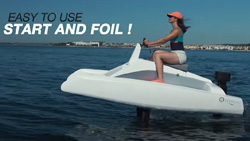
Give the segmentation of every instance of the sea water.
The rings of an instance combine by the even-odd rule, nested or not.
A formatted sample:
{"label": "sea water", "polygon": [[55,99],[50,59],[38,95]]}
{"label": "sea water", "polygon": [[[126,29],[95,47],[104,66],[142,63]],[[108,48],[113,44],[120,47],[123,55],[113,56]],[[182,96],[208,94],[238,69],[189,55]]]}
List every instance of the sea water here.
{"label": "sea water", "polygon": [[[231,80],[228,84],[228,94],[243,98],[245,110],[244,115],[224,115],[219,119],[214,119],[211,114],[180,112],[152,110],[150,123],[146,125],[136,117],[136,108],[132,106],[76,95],[67,93],[60,91],[60,86],[67,78],[72,73],[78,69],[85,68],[109,70],[128,61],[134,48],[94,48],[72,47],[32,46],[18,46],[2,45],[0,48],[0,133],[0,141],[32,140],[37,141],[53,141],[57,140],[62,141],[83,141],[87,140],[102,141],[125,140],[133,141],[144,140],[250,140],[250,65],[250,52],[232,51],[216,51],[194,50],[186,50],[188,58],[189,71],[201,75],[213,75],[215,71],[231,72]],[[142,49],[141,58],[148,58],[150,51],[149,49]]]}

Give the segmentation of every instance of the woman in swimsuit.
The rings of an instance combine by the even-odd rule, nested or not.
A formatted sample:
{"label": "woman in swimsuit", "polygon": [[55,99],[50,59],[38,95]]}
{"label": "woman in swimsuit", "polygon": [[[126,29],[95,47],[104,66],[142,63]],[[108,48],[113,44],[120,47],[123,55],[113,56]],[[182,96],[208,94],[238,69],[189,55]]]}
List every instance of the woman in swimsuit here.
{"label": "woman in swimsuit", "polygon": [[153,55],[153,61],[155,62],[158,79],[152,81],[162,83],[164,83],[163,74],[163,63],[172,64],[182,64],[186,62],[186,54],[184,50],[183,41],[183,35],[187,30],[189,27],[190,26],[185,26],[184,23],[183,18],[180,12],[175,12],[166,15],[169,17],[169,23],[171,23],[173,28],[173,30],[166,36],[155,41],[150,42],[148,39],[145,39],[143,43],[150,47],[155,46],[161,45],[169,41],[170,41],[171,52],[160,50],[156,50]]}

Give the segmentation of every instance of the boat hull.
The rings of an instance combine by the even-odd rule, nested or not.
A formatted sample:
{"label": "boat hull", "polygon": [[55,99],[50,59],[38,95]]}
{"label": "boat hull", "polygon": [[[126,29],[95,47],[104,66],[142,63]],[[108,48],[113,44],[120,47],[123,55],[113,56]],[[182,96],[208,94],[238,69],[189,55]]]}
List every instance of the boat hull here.
{"label": "boat hull", "polygon": [[66,92],[77,94],[89,97],[97,98],[130,105],[147,108],[153,109],[170,110],[180,111],[201,112],[215,113],[238,114],[243,114],[244,109],[242,99],[237,97],[212,93],[205,90],[201,90],[193,88],[186,87],[170,84],[165,84],[157,83],[149,81],[127,78],[112,77],[108,77],[103,74],[99,73],[94,74],[87,72],[91,71],[82,69],[77,71],[70,76],[67,81],[62,84],[61,89]]}

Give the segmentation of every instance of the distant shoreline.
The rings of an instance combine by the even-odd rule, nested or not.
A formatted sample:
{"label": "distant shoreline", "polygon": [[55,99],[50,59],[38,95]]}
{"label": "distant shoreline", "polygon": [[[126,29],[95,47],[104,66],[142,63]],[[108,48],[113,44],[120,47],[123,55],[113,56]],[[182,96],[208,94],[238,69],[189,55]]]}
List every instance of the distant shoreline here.
{"label": "distant shoreline", "polygon": [[[4,45],[29,46],[52,46],[72,47],[93,47],[116,48],[134,48],[136,45],[136,43],[114,43],[108,44],[110,43],[104,43],[100,46],[90,45],[75,45],[71,42],[69,43],[0,43],[0,45]],[[184,45],[185,49],[190,50],[222,50],[241,51],[250,51],[250,44],[215,44],[211,45]],[[161,48],[170,49],[170,46],[165,44],[161,46],[153,47],[154,48]]]}

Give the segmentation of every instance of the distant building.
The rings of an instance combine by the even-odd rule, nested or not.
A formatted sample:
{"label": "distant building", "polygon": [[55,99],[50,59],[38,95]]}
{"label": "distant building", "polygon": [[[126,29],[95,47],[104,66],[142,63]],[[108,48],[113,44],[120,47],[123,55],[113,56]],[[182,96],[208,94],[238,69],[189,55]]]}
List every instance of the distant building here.
{"label": "distant building", "polygon": [[97,46],[97,47],[101,46],[102,42],[92,41],[80,41],[78,42],[73,42],[74,45],[79,46]]}

